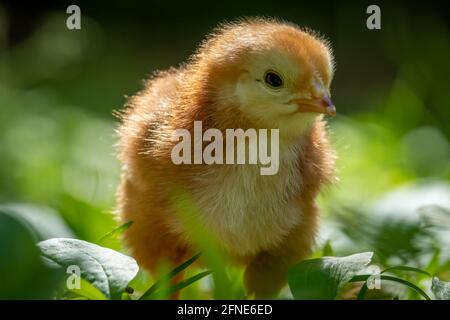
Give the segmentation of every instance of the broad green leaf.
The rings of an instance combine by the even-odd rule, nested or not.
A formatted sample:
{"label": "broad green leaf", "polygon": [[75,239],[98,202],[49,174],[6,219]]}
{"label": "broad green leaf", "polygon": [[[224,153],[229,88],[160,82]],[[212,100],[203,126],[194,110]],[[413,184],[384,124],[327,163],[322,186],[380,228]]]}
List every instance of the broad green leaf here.
{"label": "broad green leaf", "polygon": [[36,247],[34,237],[29,228],[13,215],[5,214],[0,210],[0,274],[2,278],[0,286],[0,299],[50,299],[57,287],[64,274],[60,271],[46,267],[42,262],[39,251]]}
{"label": "broad green leaf", "polygon": [[450,300],[450,282],[441,281],[439,278],[435,277],[432,280],[431,292],[432,291],[436,299],[441,300]]}
{"label": "broad green leaf", "polygon": [[105,248],[82,240],[59,238],[55,238],[37,243],[43,256],[50,261],[66,269],[70,266],[75,265],[79,267],[81,277],[92,284],[97,288],[108,298],[115,298],[120,295],[138,272],[138,265],[134,259],[111,249]]}
{"label": "broad green leaf", "polygon": [[366,252],[344,257],[324,257],[319,259],[305,260],[294,266],[288,271],[288,283],[291,291],[295,299],[309,300],[322,299],[334,299],[337,295],[342,286],[346,284],[355,275],[361,273],[370,262],[373,256],[373,252]]}
{"label": "broad green leaf", "polygon": [[100,290],[90,283],[82,278],[80,280],[80,288],[68,289],[70,292],[76,295],[81,297],[85,297],[86,299],[95,300],[105,300],[106,298],[105,296]]}
{"label": "broad green leaf", "polygon": [[11,216],[20,221],[23,225],[27,227],[33,235],[36,241],[40,241],[52,238],[60,237],[69,238],[75,238],[75,236],[62,218],[54,210],[49,208],[27,204],[15,203],[7,204],[0,205],[0,211]]}

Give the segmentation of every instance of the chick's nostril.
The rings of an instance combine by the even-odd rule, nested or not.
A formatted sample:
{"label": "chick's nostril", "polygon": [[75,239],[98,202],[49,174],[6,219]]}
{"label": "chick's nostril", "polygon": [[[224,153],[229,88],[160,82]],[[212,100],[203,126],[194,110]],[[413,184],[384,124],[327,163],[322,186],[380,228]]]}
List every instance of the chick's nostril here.
{"label": "chick's nostril", "polygon": [[327,96],[326,96],[322,98],[323,101],[327,107],[334,106],[334,104],[331,99]]}

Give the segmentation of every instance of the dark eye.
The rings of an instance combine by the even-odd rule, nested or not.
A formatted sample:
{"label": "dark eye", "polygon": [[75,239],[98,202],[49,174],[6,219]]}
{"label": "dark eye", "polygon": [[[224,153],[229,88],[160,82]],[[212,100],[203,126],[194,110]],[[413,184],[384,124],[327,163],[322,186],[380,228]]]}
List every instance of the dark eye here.
{"label": "dark eye", "polygon": [[271,87],[274,88],[279,88],[283,86],[283,81],[279,75],[273,71],[267,71],[265,74],[264,79],[265,83]]}

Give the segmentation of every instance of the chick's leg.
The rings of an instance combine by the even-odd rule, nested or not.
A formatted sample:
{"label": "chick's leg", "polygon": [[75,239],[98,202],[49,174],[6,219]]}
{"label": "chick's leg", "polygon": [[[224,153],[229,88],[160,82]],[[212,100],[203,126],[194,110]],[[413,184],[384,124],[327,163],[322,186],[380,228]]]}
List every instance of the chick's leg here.
{"label": "chick's leg", "polygon": [[[131,250],[139,265],[152,273],[152,275],[156,276],[162,264],[172,268],[181,263],[189,257],[189,250],[185,242],[171,230],[169,221],[167,219],[170,213],[169,208],[157,199],[151,196],[153,193],[146,190],[141,190],[128,180],[124,179],[119,190],[119,209],[122,222],[133,221],[131,227],[125,232],[124,237],[125,243]],[[178,281],[182,280],[182,275],[180,274],[173,281]]]}
{"label": "chick's leg", "polygon": [[[314,242],[314,238],[316,227],[316,214],[307,216],[300,225],[291,231],[280,245],[270,250],[262,252],[255,256],[247,265],[244,276],[244,280],[248,295],[252,295],[257,299],[266,299],[275,298],[279,292],[287,282],[287,273],[290,266],[306,258],[310,255]],[[316,212],[316,208],[311,208],[310,212]]]}
{"label": "chick's leg", "polygon": [[255,257],[247,266],[245,272],[244,279],[246,290],[248,295],[252,296],[256,299],[266,299],[275,298],[286,282],[286,273],[289,267],[285,264],[280,262],[277,256],[264,252]]}

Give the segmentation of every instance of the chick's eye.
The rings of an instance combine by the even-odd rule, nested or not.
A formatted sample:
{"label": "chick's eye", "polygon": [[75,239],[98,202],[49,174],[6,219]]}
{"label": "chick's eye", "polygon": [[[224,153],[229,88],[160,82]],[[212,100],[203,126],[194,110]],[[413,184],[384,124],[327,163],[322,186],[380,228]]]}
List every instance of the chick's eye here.
{"label": "chick's eye", "polygon": [[273,88],[279,88],[283,86],[283,81],[281,77],[276,73],[272,71],[267,71],[265,74],[264,79],[265,83],[269,86]]}

